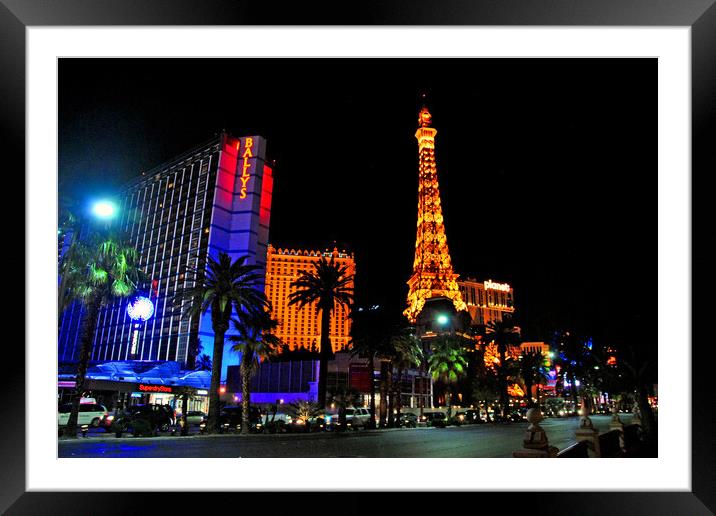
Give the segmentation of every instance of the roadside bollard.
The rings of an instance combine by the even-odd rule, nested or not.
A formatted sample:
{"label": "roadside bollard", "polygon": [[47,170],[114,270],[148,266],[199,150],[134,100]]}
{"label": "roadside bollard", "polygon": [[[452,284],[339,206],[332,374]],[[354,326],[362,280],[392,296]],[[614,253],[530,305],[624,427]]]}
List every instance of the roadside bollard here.
{"label": "roadside bollard", "polygon": [[599,432],[598,428],[594,427],[592,420],[589,417],[591,411],[586,398],[583,398],[581,408],[579,412],[580,416],[579,426],[575,433],[577,441],[587,441],[590,457],[600,457],[601,453],[599,441]]}
{"label": "roadside bollard", "polygon": [[545,431],[539,424],[544,418],[538,407],[534,407],[527,410],[526,418],[530,424],[525,432],[523,442],[523,449],[512,452],[514,458],[545,458],[556,457],[558,450],[556,447],[549,445],[548,439]]}

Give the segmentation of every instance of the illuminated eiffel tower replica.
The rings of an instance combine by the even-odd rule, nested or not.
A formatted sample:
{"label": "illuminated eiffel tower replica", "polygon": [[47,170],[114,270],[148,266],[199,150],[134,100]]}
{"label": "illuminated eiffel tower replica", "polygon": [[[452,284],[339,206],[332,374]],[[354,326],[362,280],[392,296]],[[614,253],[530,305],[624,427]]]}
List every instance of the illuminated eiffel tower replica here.
{"label": "illuminated eiffel tower replica", "polygon": [[419,127],[415,135],[418,141],[419,153],[419,176],[417,232],[413,272],[408,282],[409,290],[407,301],[408,306],[403,313],[412,323],[416,323],[424,308],[427,300],[435,301],[442,300],[444,305],[452,304],[456,313],[467,309],[459,290],[457,282],[458,274],[454,273],[448,248],[440,199],[435,158],[435,138],[437,130],[431,127],[432,117],[426,106],[422,106],[418,119]]}

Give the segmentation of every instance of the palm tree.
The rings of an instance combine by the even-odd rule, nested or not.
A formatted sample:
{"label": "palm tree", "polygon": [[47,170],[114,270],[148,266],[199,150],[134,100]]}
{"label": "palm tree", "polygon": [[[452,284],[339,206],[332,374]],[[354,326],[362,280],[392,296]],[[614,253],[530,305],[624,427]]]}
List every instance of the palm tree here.
{"label": "palm tree", "polygon": [[335,405],[338,410],[339,422],[338,428],[340,432],[347,430],[347,424],[346,409],[354,405],[359,395],[358,391],[348,388],[350,389],[341,389],[331,395],[330,399],[331,403]]}
{"label": "palm tree", "polygon": [[644,352],[635,345],[630,343],[624,347],[624,352],[621,360],[632,384],[636,391],[635,400],[638,406],[642,419],[642,426],[647,439],[647,445],[654,447],[657,443],[657,423],[651,406],[648,401],[649,387],[650,380],[653,376],[656,369],[656,365],[652,359],[648,358]]}
{"label": "palm tree", "polygon": [[144,276],[138,267],[138,254],[135,248],[127,245],[116,235],[111,233],[101,234],[95,233],[82,243],[76,241],[73,245],[83,248],[81,252],[74,253],[68,258],[67,269],[74,271],[66,283],[67,293],[66,302],[77,300],[83,304],[85,312],[82,326],[78,370],[76,380],[76,389],[68,422],[63,434],[64,438],[76,438],[78,413],[90,356],[91,356],[98,316],[101,307],[116,298],[127,297],[133,294],[139,282]]}
{"label": "palm tree", "polygon": [[377,357],[385,352],[387,345],[388,325],[383,313],[373,309],[366,310],[353,310],[351,314],[353,321],[351,328],[351,343],[352,355],[368,359],[368,365],[370,372],[370,382],[369,399],[371,418],[369,426],[375,428],[376,405],[375,400],[375,362]]}
{"label": "palm tree", "polygon": [[225,338],[233,313],[240,320],[245,321],[262,315],[268,306],[268,301],[260,285],[261,275],[256,273],[261,266],[246,264],[247,256],[238,257],[233,263],[229,254],[220,252],[217,260],[209,255],[205,271],[187,267],[187,272],[192,275],[193,286],[177,292],[174,305],[185,306],[181,317],[198,317],[210,311],[214,336],[211,383],[209,395],[209,412],[207,424],[207,433],[218,433],[219,406],[220,400],[219,393]]}
{"label": "palm tree", "polygon": [[496,371],[493,363],[488,364],[485,360],[485,348],[474,349],[474,354],[471,361],[474,362],[474,375],[471,382],[472,398],[477,402],[478,408],[481,402],[484,407],[487,422],[492,422],[489,413],[490,404],[494,404],[495,399],[499,397],[499,388]]}
{"label": "palm tree", "polygon": [[422,347],[419,339],[411,333],[404,332],[402,335],[398,335],[391,341],[393,346],[393,365],[397,370],[397,380],[394,392],[396,396],[396,420],[400,423],[402,403],[401,397],[402,377],[405,370],[421,366],[423,358]]}
{"label": "palm tree", "polygon": [[335,307],[339,305],[349,309],[353,300],[353,275],[349,273],[348,265],[340,265],[334,261],[332,256],[329,262],[324,256],[319,261],[313,264],[313,270],[307,271],[302,271],[297,279],[291,283],[291,287],[297,289],[289,294],[289,305],[297,304],[300,309],[307,305],[316,304],[320,314],[320,323],[321,327],[318,390],[318,402],[320,406],[325,407],[326,401],[326,388],[327,366],[328,360],[333,354],[329,337],[331,314]]}
{"label": "palm tree", "polygon": [[464,340],[453,335],[445,335],[436,338],[431,344],[430,355],[428,358],[428,368],[434,380],[443,383],[446,387],[446,404],[448,408],[448,419],[450,418],[452,402],[450,392],[452,385],[456,384],[465,373],[468,365],[467,361],[464,355],[465,351],[463,346]]}
{"label": "palm tree", "polygon": [[297,419],[302,420],[307,431],[310,430],[311,419],[323,415],[324,411],[316,402],[298,399],[288,404],[287,411],[293,417]]}
{"label": "palm tree", "polygon": [[212,371],[212,360],[210,356],[206,354],[202,354],[197,358],[195,366],[195,370],[200,371]]}
{"label": "palm tree", "polygon": [[278,326],[278,321],[271,319],[268,313],[258,318],[253,318],[247,321],[231,319],[237,334],[229,336],[229,340],[235,343],[231,351],[241,352],[240,369],[242,381],[242,434],[248,434],[250,422],[249,418],[250,402],[250,379],[257,369],[260,362],[275,355],[281,344],[281,339],[269,332]]}
{"label": "palm tree", "polygon": [[555,361],[560,367],[565,376],[570,381],[570,390],[573,402],[573,410],[576,410],[579,405],[579,391],[577,383],[579,377],[583,377],[583,365],[585,358],[585,344],[584,340],[573,332],[558,332],[555,339],[558,349],[558,356]]}
{"label": "palm tree", "polygon": [[[523,354],[519,360],[518,366],[519,368],[519,374],[524,383],[527,399],[527,407],[530,408],[534,406],[532,395],[532,389],[533,385],[547,382],[547,378],[544,365],[544,355],[540,352],[535,352],[531,351]],[[538,404],[539,402],[539,394],[538,396]]]}
{"label": "palm tree", "polygon": [[487,342],[494,342],[497,347],[499,358],[499,363],[497,367],[498,378],[500,390],[500,400],[503,418],[507,418],[509,396],[507,389],[507,378],[508,374],[507,353],[509,346],[518,344],[519,340],[519,328],[514,325],[511,317],[505,316],[502,320],[489,322],[486,327],[486,338]]}
{"label": "palm tree", "polygon": [[77,238],[78,226],[65,231],[69,236],[70,240],[68,248],[59,260],[58,269],[58,273],[60,278],[58,288],[58,317],[60,320],[63,313],[74,299],[72,292],[72,285],[82,282],[86,271],[86,265],[91,259],[92,250],[87,243],[82,241]]}

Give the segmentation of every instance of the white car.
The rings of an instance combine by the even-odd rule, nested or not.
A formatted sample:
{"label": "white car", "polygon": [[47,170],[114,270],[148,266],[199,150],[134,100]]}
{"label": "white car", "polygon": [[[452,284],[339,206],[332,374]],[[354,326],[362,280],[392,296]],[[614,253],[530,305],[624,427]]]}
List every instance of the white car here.
{"label": "white car", "polygon": [[[98,427],[103,418],[107,416],[108,412],[105,406],[92,402],[85,402],[84,400],[80,402],[77,425],[79,426],[86,425],[93,427]],[[70,415],[72,404],[68,403],[60,406],[58,410],[58,427],[63,427],[67,425]]]}
{"label": "white car", "polygon": [[[208,418],[207,414],[201,411],[187,411],[187,424],[190,426],[198,426]],[[182,418],[181,414],[177,414],[177,422]]]}
{"label": "white car", "polygon": [[[367,427],[370,422],[370,411],[366,408],[356,408],[350,407],[345,409],[347,426],[354,429]],[[330,421],[328,424],[334,427],[338,426],[340,423],[340,418],[338,413],[329,414]]]}

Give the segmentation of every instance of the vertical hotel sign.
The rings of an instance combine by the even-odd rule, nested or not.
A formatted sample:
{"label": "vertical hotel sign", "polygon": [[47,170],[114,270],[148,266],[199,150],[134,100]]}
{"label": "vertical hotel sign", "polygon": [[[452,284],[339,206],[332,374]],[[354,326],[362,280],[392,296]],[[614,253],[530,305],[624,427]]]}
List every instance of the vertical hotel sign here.
{"label": "vertical hotel sign", "polygon": [[251,178],[252,171],[249,159],[254,157],[253,152],[254,141],[253,137],[246,137],[242,153],[240,150],[241,139],[237,141],[237,155],[240,155],[243,162],[241,166],[242,173],[239,177],[241,183],[239,195],[239,199],[244,199],[247,197],[248,183]]}

